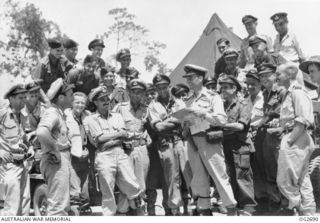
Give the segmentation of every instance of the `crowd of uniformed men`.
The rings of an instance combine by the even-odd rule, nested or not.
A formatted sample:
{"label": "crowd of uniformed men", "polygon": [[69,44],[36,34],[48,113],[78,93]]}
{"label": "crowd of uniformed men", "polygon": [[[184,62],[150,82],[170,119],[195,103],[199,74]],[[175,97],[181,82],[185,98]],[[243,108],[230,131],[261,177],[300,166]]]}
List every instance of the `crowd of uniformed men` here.
{"label": "crowd of uniformed men", "polygon": [[[316,208],[310,177],[307,170],[310,157],[315,147],[309,130],[314,126],[313,105],[303,81],[302,72],[309,74],[312,81],[320,84],[320,57],[315,56],[305,61],[294,34],[288,31],[287,13],[278,13],[270,17],[278,33],[273,44],[268,36],[257,34],[257,18],[248,14],[241,19],[249,35],[243,40],[240,51],[233,49],[228,39],[222,37],[216,44],[222,55],[215,65],[215,74],[208,74],[206,69],[195,64],[185,64],[183,76],[188,86],[182,83],[172,86],[169,76],[156,74],[151,83],[147,84],[139,78],[139,72],[131,66],[131,55],[128,49],[121,49],[115,56],[121,67],[118,71],[105,63],[101,56],[105,46],[103,40],[95,39],[87,46],[91,52],[80,65],[76,59],[78,44],[69,38],[63,41],[54,38],[47,41],[51,52],[42,59],[33,75],[33,81],[25,85],[15,84],[5,94],[0,111],[0,191],[2,206],[0,210],[1,215],[30,215],[30,185],[26,160],[30,160],[36,152],[41,152],[40,170],[47,184],[47,215],[67,215],[71,204],[86,204],[93,198],[89,196],[90,180],[99,187],[103,215],[125,214],[130,215],[144,215],[142,207],[146,206],[147,215],[155,215],[156,189],[162,188],[165,215],[188,215],[188,204],[196,205],[195,215],[212,215],[212,205],[216,205],[219,212],[230,215],[314,215]],[[90,173],[97,174],[98,178],[92,178]]]}

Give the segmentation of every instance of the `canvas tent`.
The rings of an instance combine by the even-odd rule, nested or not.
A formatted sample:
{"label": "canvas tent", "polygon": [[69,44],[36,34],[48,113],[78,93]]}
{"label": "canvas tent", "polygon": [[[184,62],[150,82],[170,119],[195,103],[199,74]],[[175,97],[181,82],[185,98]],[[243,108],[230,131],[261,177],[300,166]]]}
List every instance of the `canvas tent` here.
{"label": "canvas tent", "polygon": [[240,49],[241,42],[241,38],[239,37],[230,30],[219,17],[215,12],[211,18],[208,24],[202,34],[200,38],[189,52],[183,59],[170,75],[170,78],[173,84],[185,82],[182,76],[184,74],[183,67],[186,64],[190,63],[202,66],[208,69],[208,75],[213,76],[215,63],[220,56],[221,56],[216,45],[216,41],[222,37],[227,38],[230,42],[232,47],[236,49]]}

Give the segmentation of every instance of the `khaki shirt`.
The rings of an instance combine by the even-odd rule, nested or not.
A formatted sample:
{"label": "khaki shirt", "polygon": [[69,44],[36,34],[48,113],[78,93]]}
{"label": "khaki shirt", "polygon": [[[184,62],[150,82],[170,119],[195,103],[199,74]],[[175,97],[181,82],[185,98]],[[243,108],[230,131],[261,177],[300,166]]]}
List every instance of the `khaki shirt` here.
{"label": "khaki shirt", "polygon": [[251,114],[251,123],[250,125],[254,127],[258,126],[262,121],[264,117],[263,106],[264,102],[264,98],[262,92],[261,90],[255,98],[253,102],[251,99],[251,96],[250,96],[247,98],[246,99],[249,106],[252,107]]}
{"label": "khaki shirt", "polygon": [[121,114],[124,120],[126,129],[129,135],[128,139],[129,138],[135,139],[146,138],[146,130],[145,125],[147,121],[148,113],[148,107],[144,105],[140,105],[138,109],[134,110],[130,102],[125,102],[118,104],[114,109],[114,111]]}
{"label": "khaki shirt", "polygon": [[[189,107],[193,109],[205,111],[207,113],[205,118],[203,118],[213,126],[222,126],[226,123],[227,119],[227,117],[224,109],[224,105],[222,100],[219,94],[210,91],[203,87],[201,91],[197,97],[194,93],[185,101],[187,107]],[[195,131],[191,125],[190,127],[191,133],[196,134],[196,129]]]}
{"label": "khaki shirt", "polygon": [[314,124],[314,118],[312,101],[308,95],[307,91],[296,81],[293,81],[290,86],[285,97],[280,110],[280,125],[283,127],[289,127],[289,128],[294,126],[295,122],[299,122],[307,127]]}
{"label": "khaki shirt", "polygon": [[288,32],[283,38],[280,42],[280,36],[278,33],[277,35],[274,42],[274,51],[275,53],[279,53],[282,57],[288,61],[295,62],[295,63],[299,62],[299,59],[303,59],[305,57],[304,56],[300,47],[300,45],[296,37],[293,33]]}
{"label": "khaki shirt", "polygon": [[[245,37],[242,41],[240,49],[241,53],[240,51],[239,65],[241,68],[245,68],[248,65],[253,65],[255,60],[254,55],[253,49],[249,46],[249,40],[251,36]],[[265,35],[260,35],[263,36],[264,36],[267,42],[267,51],[269,52],[273,51],[272,42],[271,38]]]}
{"label": "khaki shirt", "polygon": [[[44,127],[48,129],[51,133],[52,138],[53,138],[58,149],[61,150],[69,149],[71,145],[68,136],[68,129],[66,123],[66,118],[62,110],[55,105],[53,103],[52,107],[48,108],[44,113],[42,117],[38,126],[38,128],[40,127]],[[43,153],[47,153],[50,152],[49,149],[42,145],[41,149]]]}
{"label": "khaki shirt", "polygon": [[42,58],[33,75],[34,79],[42,79],[43,81],[40,85],[44,92],[46,93],[50,87],[53,82],[59,78],[61,78],[65,79],[67,72],[73,68],[73,64],[64,56],[63,56],[59,59],[57,59],[53,56],[50,53],[49,55],[43,58]]}
{"label": "khaki shirt", "polygon": [[89,137],[91,143],[99,150],[100,146],[97,141],[98,137],[104,134],[108,134],[115,133],[121,130],[125,130],[125,124],[123,119],[121,115],[117,113],[109,113],[109,117],[107,119],[100,114],[100,113],[97,112],[91,115],[90,115],[85,118],[83,124],[84,122],[85,129]]}
{"label": "khaki shirt", "polygon": [[169,101],[169,102],[166,106],[159,98],[159,97],[150,103],[149,108],[149,119],[152,127],[154,128],[156,123],[161,122],[169,118],[170,114],[171,114],[185,107],[185,105],[183,101],[179,99],[170,98]]}
{"label": "khaki shirt", "polygon": [[19,118],[16,114],[14,114],[10,106],[6,104],[6,106],[0,109],[0,149],[3,149],[7,151],[11,151],[13,149],[18,150],[19,148],[19,144],[23,142],[23,138],[24,134],[23,127],[22,123],[24,123],[26,118],[22,113],[18,113],[21,115],[20,116]]}
{"label": "khaki shirt", "polygon": [[249,129],[249,126],[251,118],[251,112],[252,108],[248,101],[242,98],[238,97],[236,97],[230,104],[224,103],[227,116],[227,122],[230,123],[240,123],[244,125],[244,130],[242,131],[237,131],[237,132],[226,130],[224,132],[225,135],[238,135],[238,140],[246,141],[247,133]]}
{"label": "khaki shirt", "polygon": [[36,130],[41,118],[48,107],[44,104],[40,102],[39,101],[33,110],[34,111],[30,111],[26,105],[21,111],[22,114],[26,117],[27,117],[26,121],[23,125],[26,132],[31,132]]}

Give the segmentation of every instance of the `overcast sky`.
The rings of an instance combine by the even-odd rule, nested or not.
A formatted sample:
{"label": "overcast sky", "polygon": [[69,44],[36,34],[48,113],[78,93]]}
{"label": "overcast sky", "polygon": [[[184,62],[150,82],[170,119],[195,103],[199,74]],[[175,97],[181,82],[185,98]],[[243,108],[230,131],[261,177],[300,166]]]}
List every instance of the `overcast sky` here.
{"label": "overcast sky", "polygon": [[[301,44],[306,55],[320,54],[319,32],[320,22],[320,1],[314,0],[249,0],[245,1],[235,0],[128,0],[26,0],[33,3],[40,8],[43,13],[44,17],[57,23],[62,31],[79,43],[79,57],[83,57],[89,53],[87,47],[88,43],[98,34],[103,34],[112,23],[112,21],[108,14],[108,10],[119,7],[126,7],[129,12],[137,16],[136,22],[150,30],[150,38],[165,43],[168,47],[163,53],[161,57],[163,61],[167,63],[169,67],[174,68],[188,52],[198,39],[213,13],[217,13],[227,26],[232,27],[234,32],[242,38],[246,37],[246,32],[244,27],[241,22],[242,15],[251,14],[258,18],[258,32],[269,35],[273,40],[276,34],[270,16],[277,12],[283,11],[288,13],[289,25],[291,31],[295,32]],[[133,61],[132,65],[140,69],[144,66],[140,63]],[[105,51],[103,55],[105,57],[112,53]]]}

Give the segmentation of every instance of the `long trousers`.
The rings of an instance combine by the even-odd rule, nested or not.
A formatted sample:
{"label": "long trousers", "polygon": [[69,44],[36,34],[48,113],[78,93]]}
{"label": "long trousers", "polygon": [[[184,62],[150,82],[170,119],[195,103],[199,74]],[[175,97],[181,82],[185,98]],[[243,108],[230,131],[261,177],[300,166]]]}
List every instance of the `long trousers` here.
{"label": "long trousers", "polygon": [[212,144],[208,143],[204,136],[192,136],[192,142],[189,138],[188,145],[188,154],[193,174],[191,185],[193,196],[198,197],[197,207],[199,210],[204,209],[208,209],[211,207],[210,200],[210,177],[212,178],[215,184],[223,202],[223,206],[228,207],[234,207],[237,203],[234,196],[226,169],[225,158],[222,145],[221,143]]}
{"label": "long trousers", "polygon": [[314,144],[312,138],[306,131],[299,136],[299,137],[290,147],[287,142],[290,133],[283,136],[281,143],[279,154],[278,163],[278,169],[277,182],[280,190],[283,195],[289,200],[288,209],[298,208],[302,214],[307,215],[314,215],[316,207],[314,199],[313,190],[308,171],[309,160],[312,153],[314,149]]}
{"label": "long trousers", "polygon": [[89,200],[88,182],[89,168],[89,164],[88,159],[81,159],[72,156],[71,158],[71,162],[72,166],[70,173],[71,174],[70,181],[70,196],[74,198],[79,198],[87,200]]}
{"label": "long trousers", "polygon": [[[126,152],[130,158],[131,165],[133,166],[134,173],[138,181],[141,191],[140,197],[144,198],[145,197],[146,185],[146,180],[150,164],[150,162],[146,145],[142,146],[135,147],[131,150]],[[130,206],[130,202],[123,193],[120,193],[118,200],[118,211],[122,213],[127,212]]]}
{"label": "long trousers", "polygon": [[58,164],[54,164],[50,162],[50,158],[49,154],[42,154],[40,165],[40,169],[43,176],[47,184],[47,216],[67,216],[70,209],[70,175],[71,165],[70,154],[69,150],[60,151],[61,157],[61,162]]}
{"label": "long trousers", "polygon": [[0,216],[28,216],[30,211],[30,182],[29,178],[28,171],[24,164],[6,163],[0,161],[0,200],[2,200],[4,207],[3,209],[0,209]]}
{"label": "long trousers", "polygon": [[253,175],[250,163],[250,157],[251,155],[249,149],[240,150],[242,144],[238,140],[229,138],[225,138],[223,142],[223,146],[226,160],[227,167],[230,178],[232,188],[236,199],[238,203],[238,208],[243,209],[250,208],[250,212],[255,205],[256,207],[256,203],[254,197],[253,179]]}
{"label": "long trousers", "polygon": [[255,149],[253,166],[254,186],[255,196],[259,199],[263,198],[267,198],[274,203],[280,203],[281,197],[276,180],[277,176],[278,162],[277,163],[278,158],[281,138],[279,136],[270,134],[268,133],[266,128],[260,128],[257,132],[255,139]]}
{"label": "long trousers", "polygon": [[[122,147],[114,147],[109,149],[102,152],[97,152],[95,160],[95,166],[98,172],[100,187],[102,194],[102,209],[103,215],[113,215],[117,212],[117,207],[114,195],[114,189],[116,183],[120,190],[126,197],[128,200],[132,200],[136,198],[140,195],[141,191],[137,177],[135,176],[133,167],[129,157],[124,151]],[[132,208],[136,208],[133,205]]]}

